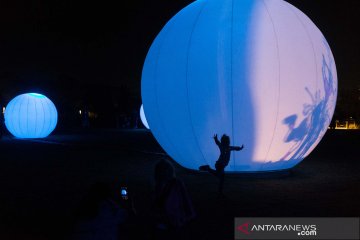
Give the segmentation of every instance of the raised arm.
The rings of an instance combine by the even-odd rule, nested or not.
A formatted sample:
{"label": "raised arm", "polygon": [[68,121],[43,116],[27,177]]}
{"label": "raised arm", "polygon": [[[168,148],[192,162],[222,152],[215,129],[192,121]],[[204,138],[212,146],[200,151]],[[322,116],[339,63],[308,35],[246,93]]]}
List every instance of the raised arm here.
{"label": "raised arm", "polygon": [[216,133],[213,137],[216,144],[216,145],[220,147],[220,141],[219,141]]}
{"label": "raised arm", "polygon": [[239,151],[243,149],[244,147],[244,145],[240,146],[242,147],[236,146],[230,146],[230,151]]}

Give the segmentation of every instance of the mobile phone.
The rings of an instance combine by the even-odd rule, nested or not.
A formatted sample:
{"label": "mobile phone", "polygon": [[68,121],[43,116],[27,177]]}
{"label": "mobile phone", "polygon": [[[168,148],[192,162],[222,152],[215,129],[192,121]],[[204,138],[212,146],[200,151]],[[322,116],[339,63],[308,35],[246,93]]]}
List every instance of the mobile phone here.
{"label": "mobile phone", "polygon": [[121,187],[120,193],[121,197],[123,200],[127,200],[129,197],[128,196],[128,192],[127,187]]}

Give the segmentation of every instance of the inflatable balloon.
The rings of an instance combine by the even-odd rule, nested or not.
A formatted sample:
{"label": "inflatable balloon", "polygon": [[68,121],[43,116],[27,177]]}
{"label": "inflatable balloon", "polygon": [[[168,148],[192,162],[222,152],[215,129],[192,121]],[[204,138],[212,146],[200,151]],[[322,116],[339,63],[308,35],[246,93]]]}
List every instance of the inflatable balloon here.
{"label": "inflatable balloon", "polygon": [[197,169],[201,165],[209,164],[212,168],[219,156],[219,151],[212,138],[214,134],[229,134],[232,146],[245,146],[242,151],[232,152],[230,161],[225,171],[266,171],[286,169],[294,166],[310,154],[324,135],[332,118],[337,98],[337,76],[335,62],[329,46],[321,32],[309,18],[297,8],[282,0],[198,0],[183,9],[170,20],[155,39],[148,53],[144,64],[142,76],[142,98],[147,119],[153,134],[162,147],[173,159],[186,168]]}
{"label": "inflatable balloon", "polygon": [[9,102],[6,108],[4,118],[5,116],[5,124],[10,133],[19,138],[42,138],[48,136],[54,129],[57,123],[57,111],[52,101],[45,96],[41,94],[33,93],[25,93],[27,94],[22,94],[16,97]]}

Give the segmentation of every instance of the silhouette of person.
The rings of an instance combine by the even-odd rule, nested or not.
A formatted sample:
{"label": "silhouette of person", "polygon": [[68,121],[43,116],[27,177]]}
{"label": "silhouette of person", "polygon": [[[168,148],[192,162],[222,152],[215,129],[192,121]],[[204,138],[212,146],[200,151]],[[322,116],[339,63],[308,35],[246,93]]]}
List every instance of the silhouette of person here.
{"label": "silhouette of person", "polygon": [[225,174],[224,171],[225,167],[229,164],[231,151],[239,151],[243,149],[244,148],[243,144],[241,147],[235,146],[230,146],[230,138],[225,133],[221,138],[221,143],[218,139],[218,137],[216,133],[213,138],[220,151],[220,155],[218,159],[215,164],[215,170],[211,169],[209,165],[204,165],[199,167],[199,170],[203,171],[207,171],[216,176],[219,178],[219,184],[218,191],[219,195],[223,195],[223,190],[224,178]]}
{"label": "silhouette of person", "polygon": [[154,220],[153,239],[159,240],[166,239],[188,239],[186,236],[186,229],[189,223],[196,215],[188,192],[183,182],[175,176],[175,171],[171,163],[167,159],[162,159],[156,164],[154,174],[155,183],[154,200],[153,199]]}

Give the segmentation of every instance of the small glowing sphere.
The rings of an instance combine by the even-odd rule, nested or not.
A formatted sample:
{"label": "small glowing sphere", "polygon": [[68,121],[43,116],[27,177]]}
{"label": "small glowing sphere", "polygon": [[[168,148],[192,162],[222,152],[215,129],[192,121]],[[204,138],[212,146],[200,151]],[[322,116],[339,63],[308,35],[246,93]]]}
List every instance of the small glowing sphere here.
{"label": "small glowing sphere", "polygon": [[19,138],[42,138],[47,136],[55,129],[57,122],[57,111],[52,101],[45,96],[41,94],[33,93],[26,93],[18,96],[11,100],[6,107],[5,116],[5,124],[10,133]]}
{"label": "small glowing sphere", "polygon": [[151,129],[150,128],[146,119],[144,111],[143,105],[142,103],[140,110],[140,117],[143,124],[147,129]]}
{"label": "small glowing sphere", "polygon": [[309,155],[324,135],[331,121],[336,102],[337,92],[337,77],[334,59],[329,46],[321,32],[305,14],[287,2],[280,0],[198,0],[183,9],[168,22],[154,41],[148,53],[143,67],[141,92],[146,116],[154,136],[166,152],[181,165],[187,168],[196,169],[201,165],[208,164],[213,167],[219,156],[219,150],[211,137],[215,134],[229,134],[232,146],[245,146],[241,152],[232,152],[230,161],[225,171],[267,171],[291,168]]}

